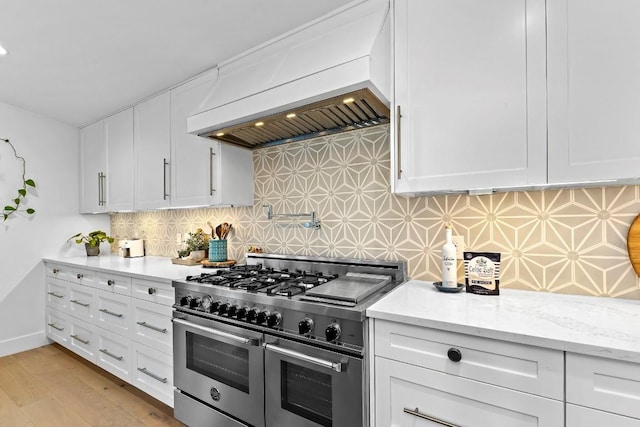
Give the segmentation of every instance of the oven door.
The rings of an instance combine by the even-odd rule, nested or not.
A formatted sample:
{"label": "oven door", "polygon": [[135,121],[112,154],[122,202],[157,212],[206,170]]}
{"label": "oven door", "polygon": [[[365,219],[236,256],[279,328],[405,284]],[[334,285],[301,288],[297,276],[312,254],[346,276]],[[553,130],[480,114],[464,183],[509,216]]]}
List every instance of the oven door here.
{"label": "oven door", "polygon": [[262,346],[263,334],[215,321],[181,313],[176,313],[173,320],[174,348],[174,385],[182,391],[232,416],[257,427],[264,426],[264,381],[263,372],[264,352]]}
{"label": "oven door", "polygon": [[265,344],[266,424],[269,427],[293,426],[298,427],[316,426],[350,427],[363,425],[363,360],[359,359],[283,339],[267,337],[269,342]]}

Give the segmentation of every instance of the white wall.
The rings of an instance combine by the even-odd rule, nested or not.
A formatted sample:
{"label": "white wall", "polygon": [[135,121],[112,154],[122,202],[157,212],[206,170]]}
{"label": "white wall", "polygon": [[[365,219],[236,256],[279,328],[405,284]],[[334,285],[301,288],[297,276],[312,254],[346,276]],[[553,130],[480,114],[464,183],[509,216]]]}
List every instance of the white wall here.
{"label": "white wall", "polygon": [[[60,254],[83,255],[83,247],[64,243],[72,234],[100,229],[109,232],[109,219],[107,215],[79,216],[79,134],[77,128],[0,102],[0,138],[10,139],[20,155],[26,159],[27,177],[35,180],[37,188],[28,195],[27,206],[35,209],[36,213],[32,217],[20,212],[3,222],[0,216],[0,356],[9,354],[47,344],[44,332],[45,320],[44,312],[45,302],[43,257]],[[0,140],[0,209],[8,204],[16,196],[20,183],[20,164],[14,157],[9,145]]]}

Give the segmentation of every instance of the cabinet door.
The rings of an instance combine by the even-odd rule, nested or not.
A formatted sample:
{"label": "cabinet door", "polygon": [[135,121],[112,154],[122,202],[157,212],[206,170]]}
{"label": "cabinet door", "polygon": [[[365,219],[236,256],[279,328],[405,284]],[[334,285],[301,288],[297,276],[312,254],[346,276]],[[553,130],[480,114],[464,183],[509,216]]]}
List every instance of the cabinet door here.
{"label": "cabinet door", "polygon": [[105,205],[104,200],[106,197],[105,191],[106,183],[103,177],[106,173],[106,151],[104,139],[104,122],[100,121],[81,129],[80,133],[81,155],[81,192],[80,209],[81,213],[92,213],[105,211]]}
{"label": "cabinet door", "polygon": [[376,426],[392,427],[445,425],[468,426],[498,426],[521,427],[525,426],[558,427],[564,426],[564,406],[562,402],[515,391],[471,380],[451,376],[447,374],[379,357],[375,357],[376,409]]}
{"label": "cabinet door", "polygon": [[400,193],[425,193],[452,190],[477,190],[537,184],[546,182],[546,149],[545,0],[491,0],[479,2],[472,0],[396,0],[394,6],[394,86],[391,133],[395,146],[392,156],[393,191]]}
{"label": "cabinet door", "polygon": [[170,93],[166,92],[140,104],[134,106],[134,142],[136,154],[136,176],[135,209],[148,209],[168,207],[170,203]]}
{"label": "cabinet door", "polygon": [[640,56],[636,54],[640,49],[640,2],[633,0],[561,0],[548,2],[549,167],[549,183],[582,182],[636,178],[640,177],[640,120]]}
{"label": "cabinet door", "polygon": [[640,427],[640,420],[638,419],[626,417],[603,411],[596,410],[571,404],[566,404],[566,427],[600,427],[604,426],[619,427]]}
{"label": "cabinet door", "polygon": [[107,156],[106,191],[106,206],[109,211],[132,210],[134,205],[134,184],[133,137],[133,109],[130,108],[105,119],[104,124],[105,140]]}
{"label": "cabinet door", "polygon": [[213,157],[212,152],[217,143],[211,139],[203,138],[187,133],[186,120],[197,108],[208,93],[216,78],[215,73],[208,73],[200,77],[171,90],[171,124],[172,192],[172,206],[201,206],[212,205],[213,195],[211,179]]}

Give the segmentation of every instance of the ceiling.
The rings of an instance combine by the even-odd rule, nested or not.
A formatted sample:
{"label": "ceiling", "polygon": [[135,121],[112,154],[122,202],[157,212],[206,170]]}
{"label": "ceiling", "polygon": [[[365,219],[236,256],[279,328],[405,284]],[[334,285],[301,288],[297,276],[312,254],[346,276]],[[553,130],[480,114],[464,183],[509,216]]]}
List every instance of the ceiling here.
{"label": "ceiling", "polygon": [[0,44],[10,53],[0,57],[0,101],[77,126],[89,124],[202,72],[235,55],[348,3],[344,0],[118,0],[101,1],[89,0],[0,0]]}

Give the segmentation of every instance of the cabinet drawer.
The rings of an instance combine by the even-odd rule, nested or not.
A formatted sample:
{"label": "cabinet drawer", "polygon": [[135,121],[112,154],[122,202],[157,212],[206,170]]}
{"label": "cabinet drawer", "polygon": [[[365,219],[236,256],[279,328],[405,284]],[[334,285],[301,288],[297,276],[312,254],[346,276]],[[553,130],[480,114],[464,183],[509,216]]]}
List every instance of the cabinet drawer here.
{"label": "cabinet drawer", "polygon": [[640,427],[640,420],[626,417],[598,410],[591,409],[571,404],[566,404],[566,427],[600,427],[604,426],[617,427]]}
{"label": "cabinet drawer", "polygon": [[96,305],[97,309],[94,323],[98,326],[113,332],[129,337],[131,312],[131,298],[126,296],[112,293],[108,291],[98,290],[96,297]]}
{"label": "cabinet drawer", "polygon": [[115,274],[101,272],[97,274],[97,286],[99,289],[108,291],[119,294],[126,295],[131,295],[131,285],[132,281],[131,277],[123,276]]}
{"label": "cabinet drawer", "polygon": [[46,302],[47,306],[63,311],[67,311],[69,302],[69,284],[61,280],[47,277],[46,280],[46,292],[47,290]]}
{"label": "cabinet drawer", "polygon": [[174,289],[170,283],[162,283],[141,279],[134,278],[132,286],[132,296],[143,300],[165,305],[171,307],[174,303]]}
{"label": "cabinet drawer", "polygon": [[640,364],[571,353],[566,354],[566,398],[567,402],[615,413],[636,418],[640,418],[640,378]]}
{"label": "cabinet drawer", "polygon": [[132,354],[131,340],[127,337],[124,337],[96,326],[96,339],[97,343],[96,362],[97,365],[124,380],[130,382],[131,378]]}
{"label": "cabinet drawer", "polygon": [[170,355],[172,354],[173,342],[172,325],[172,308],[170,307],[145,301],[134,300],[133,317],[134,323],[132,326],[132,339]]}
{"label": "cabinet drawer", "polygon": [[46,334],[48,338],[66,347],[69,347],[69,327],[68,318],[66,314],[54,309],[47,307],[46,312]]}
{"label": "cabinet drawer", "polygon": [[92,324],[95,314],[95,289],[80,285],[70,284],[69,289],[69,295],[68,312],[72,315],[88,322]]}
{"label": "cabinet drawer", "polygon": [[73,277],[74,273],[70,268],[62,265],[56,264],[51,264],[47,263],[45,266],[45,274],[47,277],[56,278],[62,280],[71,281],[72,277]]}
{"label": "cabinet drawer", "polygon": [[[563,386],[564,361],[563,352],[501,341],[441,331],[427,328],[375,320],[375,355],[401,361],[453,375],[556,399],[563,399]],[[456,356],[461,358],[456,362]]]}
{"label": "cabinet drawer", "polygon": [[88,270],[79,269],[71,268],[69,278],[68,280],[73,283],[93,287],[95,287],[96,283],[96,276],[94,271]]}
{"label": "cabinet drawer", "polygon": [[458,426],[472,426],[477,425],[490,426],[529,427],[533,426],[548,427],[564,427],[564,406],[562,401],[558,401],[487,384],[379,357],[375,357],[376,408],[376,425],[400,427],[423,425],[437,425],[435,420],[430,421],[422,417],[430,417]]}
{"label": "cabinet drawer", "polygon": [[69,316],[69,348],[86,359],[94,363],[95,363],[95,356],[96,346],[94,330],[94,326],[82,320]]}
{"label": "cabinet drawer", "polygon": [[165,354],[134,341],[132,344],[134,351],[134,365],[132,371],[132,379],[135,386],[168,405],[173,407],[173,365],[172,356]]}

